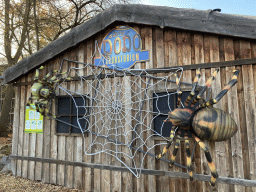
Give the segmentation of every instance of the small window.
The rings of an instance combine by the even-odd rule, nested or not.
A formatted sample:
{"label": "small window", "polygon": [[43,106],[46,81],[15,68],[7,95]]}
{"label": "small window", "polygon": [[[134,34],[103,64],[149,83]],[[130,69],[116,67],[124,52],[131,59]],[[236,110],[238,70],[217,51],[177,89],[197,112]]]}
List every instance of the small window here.
{"label": "small window", "polygon": [[86,129],[88,122],[87,124],[87,119],[88,109],[86,108],[87,104],[87,101],[85,97],[78,96],[78,97],[60,96],[56,98],[56,116],[58,120],[57,121],[56,133],[59,134],[59,133],[64,134],[70,135],[75,134],[81,134],[81,129],[80,131],[79,125],[84,130]]}
{"label": "small window", "polygon": [[[170,132],[172,127],[172,123],[170,122],[168,122],[164,123],[164,120],[166,120],[168,116],[168,112],[177,108],[177,93],[172,94],[172,93],[167,94],[166,92],[161,92],[159,93],[153,93],[153,109],[154,115],[153,113],[154,119],[154,130],[158,133],[165,137],[169,137],[170,136]],[[184,103],[187,97],[189,96],[190,92],[191,91],[183,91],[181,101]],[[197,104],[194,106],[198,106],[198,102]],[[195,93],[198,94],[198,92]]]}

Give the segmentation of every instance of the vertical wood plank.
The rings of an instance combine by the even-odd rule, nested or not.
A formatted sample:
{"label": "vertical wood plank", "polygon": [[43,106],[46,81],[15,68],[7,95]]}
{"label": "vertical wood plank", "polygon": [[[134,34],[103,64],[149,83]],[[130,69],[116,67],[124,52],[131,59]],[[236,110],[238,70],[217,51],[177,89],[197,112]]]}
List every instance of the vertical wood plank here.
{"label": "vertical wood plank", "polygon": [[[36,145],[36,133],[31,133],[30,136],[30,143],[29,156],[31,157],[35,157]],[[35,163],[34,161],[30,161],[29,164],[29,178],[30,180],[34,180],[35,176]]]}
{"label": "vertical wood plank", "polygon": [[[71,161],[75,160],[74,159],[74,147],[75,137],[71,135],[71,136],[66,137],[66,160]],[[67,175],[65,185],[69,188],[73,188],[74,171],[74,167],[69,165],[67,166],[66,167],[66,171]],[[69,90],[75,92],[76,90],[76,82],[74,81],[70,81],[72,82],[68,82],[69,88]],[[73,49],[68,57],[71,60],[77,61],[75,60],[77,60],[76,56],[75,49],[74,50]],[[69,71],[70,69],[70,67],[77,67],[77,64],[72,62],[69,63],[69,68],[66,70]],[[74,70],[71,70],[69,74],[70,77],[74,77],[75,75],[75,74]],[[71,98],[71,102],[73,102],[72,100]],[[72,121],[71,123],[73,124]],[[71,129],[72,131],[72,126]]]}
{"label": "vertical wood plank", "polygon": [[[21,92],[21,86],[17,86],[16,88],[15,86],[15,103],[14,114],[13,131],[12,149],[12,155],[18,155],[18,149],[19,133],[20,115],[20,102],[21,96],[20,98]],[[17,160],[12,159],[11,162],[12,171],[13,175],[17,175]]]}
{"label": "vertical wood plank", "polygon": [[[188,38],[188,34],[185,32],[177,32],[177,66],[181,66],[188,61],[189,58],[191,59],[191,50],[189,54],[188,52],[188,47],[187,45],[189,40]],[[184,141],[181,141],[180,143],[180,147],[176,157],[175,162],[184,165],[186,165],[186,161],[185,150]],[[176,183],[175,190],[176,192],[181,191],[188,191],[187,186],[187,180],[185,179],[176,179]],[[188,82],[186,81],[191,81],[191,72],[189,71],[184,71],[181,78],[181,81]],[[174,166],[174,171],[183,172],[187,171],[187,170]],[[190,56],[190,57],[187,57],[186,56],[187,52]],[[177,86],[175,85],[174,89],[177,89]],[[185,87],[181,86],[181,90]]]}
{"label": "vertical wood plank", "polygon": [[[20,119],[19,132],[18,149],[18,155],[21,156],[23,155],[23,142],[24,134],[25,116],[25,108],[26,92],[26,88],[25,86],[21,86],[21,92],[20,113]],[[17,160],[17,176],[22,176],[22,160]],[[25,78],[24,76],[21,80],[21,82],[25,82]]]}
{"label": "vertical wood plank", "polygon": [[[220,143],[224,145],[220,145],[216,144],[216,161],[218,174],[221,176],[228,177],[233,175],[233,169],[232,152],[231,139],[228,140]],[[232,39],[224,38],[220,38],[220,61],[227,61],[234,60],[234,54],[233,41]],[[231,71],[236,68],[222,68],[220,69],[221,75],[221,86],[223,89],[230,80],[227,73]],[[231,92],[221,99],[221,102],[222,108],[225,112],[229,113],[228,102],[231,98],[229,98]],[[218,184],[218,190],[221,191],[234,191],[234,187],[233,185],[225,184]],[[220,150],[217,148],[221,146]],[[231,89],[236,89],[235,87]],[[236,98],[237,94],[235,94]]]}
{"label": "vertical wood plank", "polygon": [[[58,136],[58,159],[61,160],[65,160],[65,147],[66,143],[65,140],[65,136]],[[64,187],[65,183],[65,165],[60,165],[62,164],[58,165],[56,166],[58,166],[57,173],[57,184],[59,185],[63,185]]]}
{"label": "vertical wood plank", "polygon": [[[164,41],[165,49],[164,47],[165,57],[165,67],[168,67],[177,66],[177,47],[176,42],[177,44],[176,37],[177,39],[176,31],[172,30],[166,30],[164,33]],[[176,182],[178,182],[177,179],[173,178],[169,178],[169,190],[171,191],[175,191],[175,188],[177,188]],[[169,158],[174,148],[174,143],[170,148],[165,158]],[[168,165],[168,169],[172,171],[173,171],[176,169],[175,167],[171,168]],[[170,85],[170,86],[166,88],[170,89],[176,89]]]}
{"label": "vertical wood plank", "polygon": [[[131,108],[132,110],[131,101],[131,83],[130,85],[131,80],[131,76],[125,76],[127,77],[123,77],[123,82],[125,90],[124,91],[124,100],[127,101],[124,105],[126,117],[125,119],[124,132],[127,133],[125,139],[125,143],[129,143],[132,139],[131,125],[132,119],[131,120],[132,115],[131,112],[132,114]],[[122,172],[123,190],[128,192],[133,190],[132,173],[130,172]],[[125,163],[128,167],[132,167],[132,160],[128,157],[125,155],[123,158]],[[122,150],[123,153],[131,155],[131,152],[129,148],[125,146],[124,146]]]}
{"label": "vertical wood plank", "polygon": [[[145,175],[141,174],[140,177],[135,179],[136,183],[136,189],[134,190],[140,191],[144,191],[144,187]],[[144,96],[144,92],[140,93],[141,91],[141,87],[143,87],[143,82],[140,80],[136,80],[137,84],[135,88],[135,91],[138,97],[142,100]],[[143,154],[139,152],[138,151],[135,157],[135,161],[137,166],[139,166],[143,158]],[[134,69],[142,69],[142,64],[139,62],[134,65]],[[137,133],[140,134],[141,134],[143,127],[143,126],[139,124],[137,127]],[[142,143],[140,140],[136,140],[136,148],[142,145]],[[140,30],[141,29],[137,26],[132,27],[141,35]],[[143,116],[142,111],[141,113],[141,118],[139,120],[140,122]],[[137,119],[138,116],[135,114],[132,115]],[[135,112],[133,113],[138,113],[139,111],[132,110]],[[132,126],[136,127],[135,126],[137,122],[135,120],[135,124]],[[141,106],[138,106],[139,108],[139,110]],[[139,136],[143,137],[142,135]],[[141,148],[140,148],[140,149],[144,150]]]}
{"label": "vertical wood plank", "polygon": [[[83,152],[83,137],[75,137],[75,143],[74,148],[76,148],[76,152],[74,155],[74,161],[81,162],[82,162]],[[77,166],[75,167],[74,168],[74,188],[76,188],[82,190],[83,186],[82,179],[82,168]],[[77,60],[81,62],[84,62],[84,44],[80,45],[77,54]],[[84,92],[84,83],[80,84],[80,82],[79,81],[76,89],[79,89],[79,92],[83,94]],[[80,76],[82,76],[84,75],[84,71],[83,69],[84,65],[82,64],[78,64],[78,67],[81,68],[78,72]],[[78,88],[82,88],[80,89]]]}
{"label": "vertical wood plank", "polygon": [[[209,63],[211,58],[211,36],[204,36],[204,63]],[[202,170],[204,174],[210,175],[210,173],[207,162],[205,156],[205,155],[202,149],[200,149],[201,153],[201,156]],[[203,79],[206,81],[211,75],[211,69],[205,69],[204,72],[201,77]],[[214,164],[215,163],[217,163],[214,161],[215,159],[215,154],[212,154],[212,148],[213,142],[204,141],[204,142],[208,148],[209,147],[212,158],[213,157]],[[205,191],[211,191],[212,189],[208,182],[204,182],[203,189]],[[204,93],[204,98],[206,98],[206,94],[208,94],[207,92],[205,95]],[[205,82],[202,84],[205,85]]]}
{"label": "vertical wood plank", "polygon": [[[56,134],[56,124],[57,124],[56,120],[52,119],[51,122],[51,128],[50,132],[51,136],[51,139],[50,144],[51,142],[50,151],[50,158],[55,159],[57,159],[58,150],[57,152],[58,146],[58,138]],[[57,165],[52,163],[50,165],[50,183],[53,184],[57,184]],[[60,64],[60,60],[58,57],[57,59],[53,61],[53,70],[59,70]],[[51,113],[55,115],[56,104],[55,102],[57,101],[54,101],[52,105],[52,108]],[[57,95],[57,89],[55,94]]]}
{"label": "vertical wood plank", "polygon": [[[111,187],[110,191],[114,191],[112,192],[118,191],[122,191],[122,176],[121,171],[111,171]],[[116,93],[114,92],[116,91],[114,85],[116,84],[118,85],[123,83],[123,81],[122,77],[117,77],[107,80],[110,82],[106,82],[105,86],[107,89],[111,89],[110,85],[111,87],[112,85],[112,92],[116,94],[114,94],[114,95],[112,99],[117,100],[123,100],[123,91],[120,95],[120,93]],[[112,130],[112,134],[116,136],[113,137],[114,140],[122,141],[122,136],[120,135],[124,133],[123,132],[120,128],[119,130],[118,127],[122,126],[122,119],[120,116],[120,114],[117,114],[112,117],[117,121],[113,123],[112,122],[112,127],[115,127],[115,130]],[[117,154],[117,151],[118,152],[122,152],[122,147],[118,145],[114,145],[114,143],[112,146],[112,150],[116,152],[116,154],[113,155],[116,155],[120,160],[121,158],[121,154]],[[112,160],[111,165],[118,166],[122,167],[122,163],[114,156],[112,156]],[[119,137],[118,135],[119,133]]]}
{"label": "vertical wood plank", "polygon": [[[39,135],[37,132],[36,137],[36,146],[35,157],[39,157],[42,158],[43,156],[43,134],[40,133]],[[40,181],[42,180],[42,162],[35,162],[35,180]],[[45,68],[42,70],[40,70],[39,75],[39,79],[43,78],[47,73],[47,69],[45,65]],[[44,122],[46,121],[46,117],[44,117]],[[43,130],[45,127],[45,125],[43,125]]]}
{"label": "vertical wood plank", "polygon": [[[36,133],[30,133],[29,136],[30,137],[29,140],[30,141],[29,146],[29,156],[31,157],[35,157],[36,145]],[[28,177],[30,180],[34,180],[35,178],[35,162],[33,161],[29,161],[28,166]],[[35,75],[35,71],[34,71],[31,78],[33,79]]]}
{"label": "vertical wood plank", "polygon": [[[50,158],[50,154],[51,140],[51,119],[45,118],[44,119],[43,137],[43,158]],[[50,167],[49,163],[43,163],[42,166],[42,182],[49,183],[50,181]],[[50,63],[47,68],[47,73],[48,73],[53,70],[51,69],[53,68],[52,63]]]}
{"label": "vertical wood plank", "polygon": [[[195,64],[199,64],[204,63],[204,39],[203,35],[199,34],[194,34],[193,41],[194,49],[192,52],[194,56],[194,60]],[[203,169],[203,165],[202,159],[203,153],[198,145],[196,147],[195,154],[195,158],[194,156],[195,162],[194,164],[195,168],[195,172],[198,174],[204,174]],[[195,181],[194,184],[195,184],[195,188],[193,188],[197,191],[205,191],[204,182],[199,181]],[[201,76],[199,80],[199,84],[204,86],[205,82],[205,69],[201,69]]]}
{"label": "vertical wood plank", "polygon": [[[95,114],[93,115],[94,121],[95,119],[94,125],[95,125],[93,129],[94,132],[99,134],[102,135],[103,125],[103,123],[101,119],[100,109],[97,107],[96,106],[100,104],[96,102],[94,102],[95,110],[94,108]],[[102,183],[104,183],[104,181],[102,177],[102,170],[98,169],[94,169],[94,191],[99,192],[102,190]],[[103,153],[100,152],[102,149],[102,147],[98,145],[95,145],[93,149],[95,154],[96,153],[99,152],[97,155],[94,155],[94,163],[100,164],[102,163]],[[93,55],[92,59],[93,59],[100,56],[100,54],[98,51],[98,49],[93,49],[92,51],[94,55]],[[98,45],[95,45],[95,41],[93,41],[91,42],[96,46],[100,45],[101,40],[102,38],[100,34],[95,40],[97,41]],[[97,137],[96,141],[100,143],[104,143],[104,139],[99,137]],[[98,86],[98,90],[96,91],[102,92],[104,91],[102,87],[103,86]],[[98,95],[97,98],[98,99],[102,100],[103,99],[102,95]],[[96,71],[99,72],[100,72],[100,70]],[[97,136],[93,136],[94,138]],[[94,92],[95,91],[91,92],[94,93]],[[95,86],[96,88],[96,83]]]}
{"label": "vertical wood plank", "polygon": [[[144,41],[145,50],[148,50],[149,52],[149,57],[150,57],[148,62],[146,62],[146,69],[150,69],[153,68],[153,51],[152,46],[153,48],[152,33],[152,28],[150,27],[143,27],[141,30],[141,37]],[[156,177],[152,175],[148,175],[148,179],[145,183],[146,187],[147,187],[149,192],[153,192],[156,191]],[[146,159],[147,167],[149,169],[155,169],[155,158],[151,156],[148,155]],[[153,117],[152,116],[148,116],[146,120],[148,126],[152,126],[150,124]],[[154,144],[154,140],[152,139],[148,139],[147,141],[147,145],[149,146],[153,146]],[[147,111],[150,111],[151,109],[151,102],[148,100],[146,104],[147,106]],[[152,134],[152,130],[148,130],[146,136],[147,134],[147,138]],[[150,153],[155,154],[154,150],[151,150]],[[149,83],[152,84],[153,82],[152,78]],[[151,96],[153,95],[148,95],[149,98],[153,97]],[[148,82],[148,79],[145,80]]]}
{"label": "vertical wood plank", "polygon": [[[222,169],[217,167],[222,167],[226,159],[223,158],[223,164],[218,164],[219,162],[215,160],[217,159],[216,157],[217,155],[221,155],[225,153],[225,147],[224,149],[225,143],[226,142],[219,142],[213,143],[215,142],[209,142],[209,145],[211,152],[212,159],[215,164],[217,171],[219,171]],[[209,40],[210,42],[210,62],[219,62],[220,57],[219,52],[219,41],[218,36],[211,36]],[[221,90],[221,71],[219,71],[216,76],[211,86],[212,90],[212,98],[215,98]],[[222,109],[222,102],[216,103],[213,107],[217,108]],[[215,188],[214,188],[211,190],[217,191],[217,190],[219,186],[218,183]],[[215,69],[216,68],[212,68],[211,71],[211,75],[214,73]],[[224,189],[220,189],[220,191],[222,190],[226,190]],[[221,175],[221,174],[222,173],[218,174]]]}
{"label": "vertical wood plank", "polygon": [[[111,171],[109,170],[101,170],[101,179],[102,177],[101,184],[101,191],[110,191],[111,183]],[[109,127],[109,123],[111,123],[109,119],[114,117],[108,117],[112,115],[113,114],[109,114],[105,116],[105,115],[103,112],[104,116],[102,114],[99,118],[103,121],[105,121],[101,123],[104,124],[101,126],[105,128],[103,129],[102,133],[103,135],[107,135],[109,130],[106,129],[106,127]],[[108,165],[112,164],[111,163],[111,157],[110,155],[106,153],[102,153],[102,157],[101,164]],[[108,84],[111,84],[111,80],[109,79],[107,82],[106,80],[102,82],[102,87],[101,92],[104,93],[104,89],[109,88],[110,85]],[[102,98],[102,102],[106,103],[108,98],[104,97]],[[104,141],[104,139],[103,138],[102,142],[104,143],[108,141]],[[113,93],[114,95],[114,91],[113,89]],[[114,99],[116,98],[111,98]]]}
{"label": "vertical wood plank", "polygon": [[[92,186],[93,172],[91,168],[83,168],[85,173],[84,180],[85,187],[84,185],[85,191],[93,191]],[[93,47],[93,41],[91,40],[87,42],[86,47],[86,54],[85,52],[86,58],[86,62],[88,63],[92,63]],[[91,150],[87,148],[89,148],[91,143],[89,142],[92,141],[92,136],[90,133],[86,139],[85,137],[84,144],[84,150],[88,151],[89,154],[91,151]],[[92,161],[92,156],[88,155],[85,155],[84,157],[84,161],[88,163],[91,163]],[[85,72],[85,75],[90,75],[90,67],[88,67]],[[89,93],[90,92],[90,88],[88,85],[85,89],[86,93],[85,94]],[[92,122],[92,118],[90,118],[89,121]]]}
{"label": "vertical wood plank", "polygon": [[[182,63],[179,63],[179,65],[188,65],[192,63],[191,61],[192,57],[191,42],[191,36],[190,34],[186,32],[182,32],[180,37],[181,39],[180,46],[180,50],[177,51],[181,51],[182,59]],[[183,76],[182,79],[183,81],[188,83],[192,83],[192,77],[191,70],[188,70],[183,72]],[[186,165],[186,157],[185,146],[184,142],[180,142],[182,143],[181,152],[182,161],[181,161],[183,165]],[[188,192],[190,187],[189,187],[191,183],[190,181],[186,179],[182,179],[183,186],[183,190]],[[186,172],[188,171],[186,170],[182,170]],[[183,88],[182,85],[181,88]]]}
{"label": "vertical wood plank", "polygon": [[[58,159],[61,160],[65,160],[66,152],[66,136],[58,136],[58,150],[57,148],[58,154]],[[57,184],[59,185],[63,185],[63,187],[66,183],[65,184],[66,178],[66,174],[65,165],[57,165]],[[66,60],[63,64],[61,72],[65,72],[68,71],[68,63]],[[67,83],[65,82],[66,83],[62,83],[61,86],[66,89],[67,89]],[[65,92],[61,90],[59,90],[59,95],[65,95]],[[60,63],[62,60],[62,56],[60,59]],[[65,59],[65,56],[64,57]]]}
{"label": "vertical wood plank", "polygon": [[[23,150],[23,156],[28,156],[29,152],[29,140],[30,134],[28,133],[24,133],[24,137]],[[22,169],[23,169],[22,173],[22,177],[24,178],[28,178],[28,161],[24,160],[23,162]],[[28,85],[26,89],[26,93],[25,108],[25,114],[26,112],[26,104],[28,100],[28,99],[31,95],[31,89],[30,91],[31,85]],[[32,78],[32,74],[30,73],[27,78],[28,83]]]}
{"label": "vertical wood plank", "polygon": [[[155,28],[154,31],[153,36],[154,34],[154,45],[155,49],[154,53],[156,62],[154,67],[161,68],[163,68],[165,64],[165,52],[164,47],[165,49],[164,42],[164,34],[163,29],[157,28]],[[169,179],[171,178],[164,176],[159,177],[160,181],[158,184],[160,188],[161,191],[169,191]],[[160,169],[163,170],[168,170],[169,168],[169,167],[168,163],[161,161],[160,162]],[[161,152],[164,146],[163,144],[162,146],[161,144],[159,153]],[[156,76],[162,77],[163,75],[164,74],[159,74]],[[164,87],[159,87],[159,89],[162,89]]]}

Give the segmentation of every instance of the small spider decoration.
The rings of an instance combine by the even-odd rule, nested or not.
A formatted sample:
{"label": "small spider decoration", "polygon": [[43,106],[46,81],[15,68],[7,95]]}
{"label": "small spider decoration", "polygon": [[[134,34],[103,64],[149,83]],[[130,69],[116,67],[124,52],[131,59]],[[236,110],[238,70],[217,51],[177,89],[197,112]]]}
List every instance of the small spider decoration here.
{"label": "small spider decoration", "polygon": [[[48,117],[50,116],[55,118],[56,117],[49,113],[50,104],[53,100],[54,102],[55,91],[56,85],[61,82],[65,80],[72,80],[72,78],[68,77],[64,78],[60,77],[68,72],[59,73],[58,70],[53,70],[55,71],[50,72],[44,77],[41,79],[37,78],[39,77],[39,70],[45,69],[44,68],[44,66],[39,67],[41,68],[36,69],[36,73],[34,78],[34,82],[35,80],[37,82],[33,84],[31,88],[31,97],[29,97],[27,104],[31,109],[33,107],[29,106],[32,104],[33,100],[36,100],[35,104],[36,110],[36,111],[40,113],[44,116]],[[53,73],[57,73],[53,76],[52,75]]]}
{"label": "small spider decoration", "polygon": [[170,166],[172,167],[174,163],[176,156],[178,150],[180,145],[180,139],[181,137],[185,139],[185,143],[187,160],[187,165],[191,182],[193,179],[190,151],[188,138],[194,138],[195,140],[203,150],[204,152],[212,175],[210,183],[213,187],[214,186],[218,177],[216,170],[215,165],[212,160],[209,150],[201,140],[216,141],[224,141],[230,138],[237,132],[238,128],[235,122],[231,116],[227,113],[220,109],[214,108],[212,106],[220,101],[220,100],[228,91],[232,87],[237,83],[237,77],[239,73],[239,70],[233,70],[233,76],[231,80],[216,97],[215,99],[209,99],[196,107],[195,105],[198,101],[202,99],[202,95],[211,84],[219,70],[220,69],[216,69],[211,77],[207,81],[200,91],[196,97],[195,92],[200,76],[200,69],[197,69],[195,78],[192,87],[192,89],[184,104],[184,106],[182,109],[181,101],[181,97],[182,93],[180,89],[180,83],[178,77],[176,73],[176,83],[178,87],[177,93],[178,95],[177,104],[178,108],[169,113],[166,122],[171,122],[173,126],[170,133],[170,137],[169,141],[161,153],[156,156],[157,160],[164,156],[171,145],[177,132],[177,136],[173,152],[170,158]]}

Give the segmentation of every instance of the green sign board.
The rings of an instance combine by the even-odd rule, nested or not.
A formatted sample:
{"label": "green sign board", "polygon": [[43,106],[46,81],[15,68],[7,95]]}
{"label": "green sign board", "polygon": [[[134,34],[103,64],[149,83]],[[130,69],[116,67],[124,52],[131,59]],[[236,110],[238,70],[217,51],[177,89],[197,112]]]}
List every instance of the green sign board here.
{"label": "green sign board", "polygon": [[43,133],[43,115],[36,111],[36,108],[34,104],[29,105],[33,108],[28,107],[30,106],[26,106],[26,110],[25,127],[25,131],[23,132],[30,133]]}

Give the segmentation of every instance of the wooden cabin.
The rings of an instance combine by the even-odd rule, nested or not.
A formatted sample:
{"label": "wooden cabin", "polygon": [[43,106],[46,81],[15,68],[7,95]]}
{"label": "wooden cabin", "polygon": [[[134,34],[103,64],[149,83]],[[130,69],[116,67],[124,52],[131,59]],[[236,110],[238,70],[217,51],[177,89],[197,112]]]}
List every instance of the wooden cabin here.
{"label": "wooden cabin", "polygon": [[[255,113],[256,81],[256,17],[225,14],[212,10],[183,9],[160,6],[138,5],[115,5],[74,29],[29,57],[24,59],[3,73],[5,83],[15,85],[15,102],[13,132],[12,166],[13,174],[24,178],[80,189],[86,191],[154,191],[234,191],[238,192],[247,191],[256,191],[256,117]],[[46,67],[40,71],[40,79],[50,71],[59,69],[63,58],[84,63],[94,64],[95,59],[100,56],[97,45],[101,46],[104,39],[110,32],[118,26],[127,26],[137,32],[136,38],[141,38],[141,45],[135,44],[135,48],[140,47],[147,52],[146,59],[135,62],[129,69],[142,69],[154,71],[153,76],[160,77],[166,72],[160,70],[182,67],[183,71],[182,82],[192,83],[195,77],[196,69],[201,68],[201,76],[199,84],[203,85],[216,68],[221,68],[212,85],[212,97],[216,96],[232,78],[232,71],[236,69],[240,70],[237,83],[221,100],[215,107],[230,113],[238,125],[238,131],[231,139],[221,142],[205,142],[209,148],[219,176],[215,187],[209,186],[210,173],[204,153],[197,144],[195,148],[193,160],[194,174],[194,181],[190,182],[187,169],[176,166],[169,168],[168,162],[156,160],[154,155],[159,153],[164,145],[157,146],[151,151],[151,155],[146,155],[142,166],[140,178],[136,178],[127,168],[113,157],[103,153],[95,155],[85,155],[84,149],[90,135],[83,137],[80,132],[64,131],[60,131],[56,119],[43,117],[43,133],[25,132],[26,104],[31,92],[31,86],[35,83],[34,78],[36,69],[42,66]],[[177,163],[186,166],[185,143],[181,140],[181,146],[176,158]],[[75,78],[66,83],[66,88],[75,90],[81,82]],[[56,108],[61,108],[57,102],[53,102],[51,112],[56,115]],[[155,144],[160,143],[161,139],[152,137],[148,142]],[[61,91],[57,91],[57,97],[68,95]],[[78,63],[69,63],[68,66],[79,67]],[[147,116],[145,124],[152,121]],[[85,67],[83,75],[89,75]],[[120,52],[121,48],[115,47],[116,52]],[[166,159],[172,154],[167,152]],[[190,90],[191,86],[187,86],[185,90]],[[64,65],[62,70],[69,70]],[[189,140],[193,147],[194,140]],[[144,107],[150,107],[148,102]]]}

